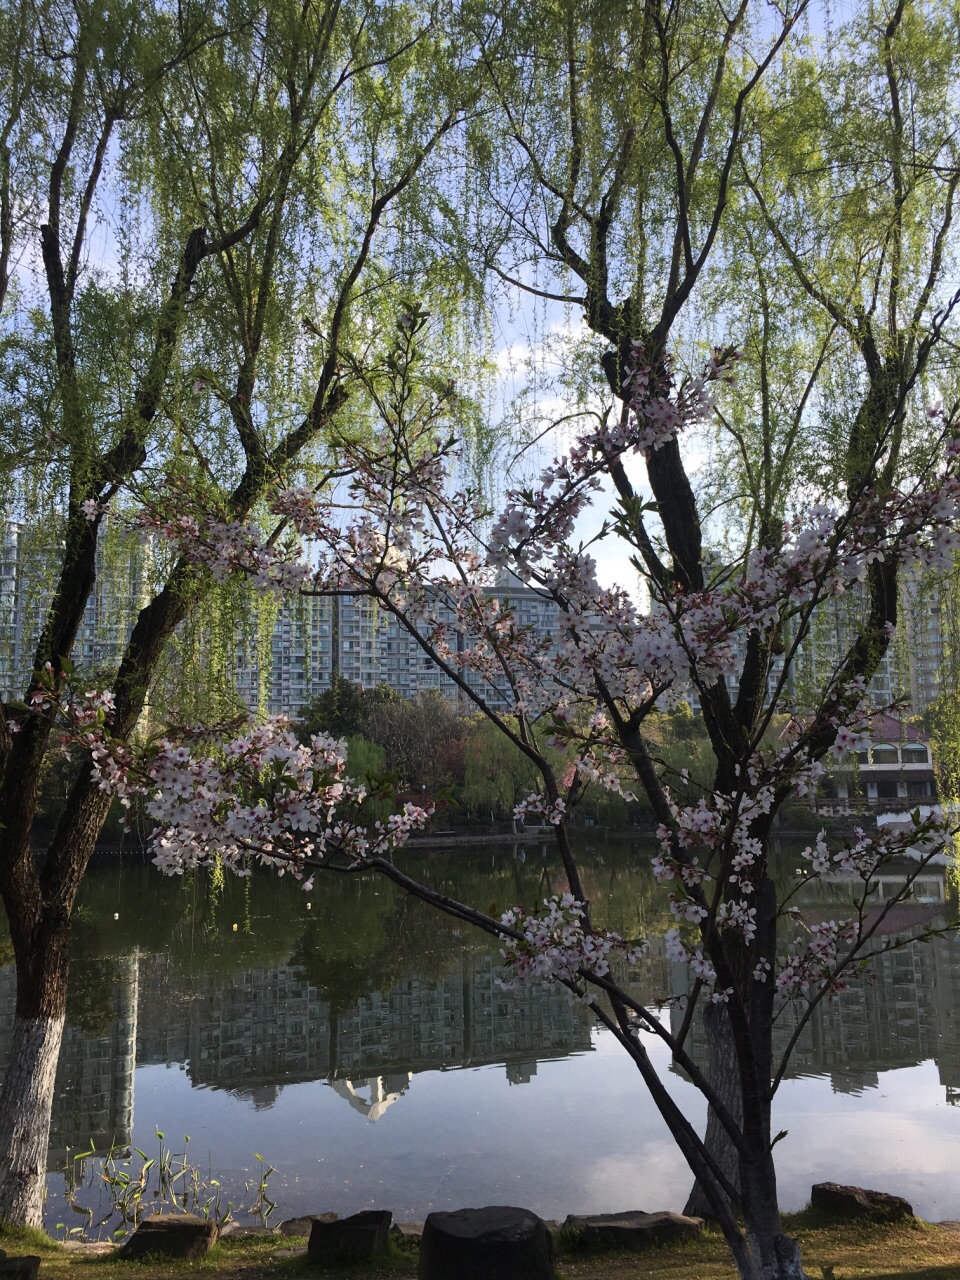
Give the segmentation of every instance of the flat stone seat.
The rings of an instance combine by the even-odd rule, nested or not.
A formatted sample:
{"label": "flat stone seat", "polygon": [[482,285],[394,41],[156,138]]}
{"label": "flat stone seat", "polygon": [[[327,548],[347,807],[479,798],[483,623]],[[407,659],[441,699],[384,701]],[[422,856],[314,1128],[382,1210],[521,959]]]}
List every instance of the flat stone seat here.
{"label": "flat stone seat", "polygon": [[553,1258],[553,1240],[544,1222],[529,1210],[505,1206],[491,1206],[482,1208],[430,1213],[425,1220],[421,1242],[418,1276],[420,1280],[556,1280]]}
{"label": "flat stone seat", "polygon": [[9,1255],[4,1251],[0,1249],[0,1277],[10,1277],[19,1280],[36,1280],[41,1261],[41,1257],[37,1255]]}
{"label": "flat stone seat", "polygon": [[151,1255],[193,1260],[205,1255],[219,1237],[216,1222],[191,1214],[162,1214],[144,1219],[122,1247],[118,1256],[125,1259],[136,1259]]}
{"label": "flat stone seat", "polygon": [[577,1230],[587,1244],[638,1252],[652,1247],[656,1247],[699,1236],[703,1230],[703,1220],[667,1211],[649,1213],[641,1211],[594,1215],[568,1215],[563,1227]]}
{"label": "flat stone seat", "polygon": [[811,1192],[811,1205],[816,1210],[840,1218],[857,1218],[872,1217],[893,1220],[914,1216],[912,1205],[902,1197],[855,1186],[829,1182],[813,1185]]}
{"label": "flat stone seat", "polygon": [[219,1239],[276,1236],[280,1234],[277,1227],[247,1224],[232,1219],[219,1225]]}
{"label": "flat stone seat", "polygon": [[318,1260],[347,1255],[356,1258],[373,1258],[388,1252],[392,1213],[387,1210],[366,1210],[342,1219],[325,1220],[329,1215],[314,1217],[307,1248],[308,1256]]}

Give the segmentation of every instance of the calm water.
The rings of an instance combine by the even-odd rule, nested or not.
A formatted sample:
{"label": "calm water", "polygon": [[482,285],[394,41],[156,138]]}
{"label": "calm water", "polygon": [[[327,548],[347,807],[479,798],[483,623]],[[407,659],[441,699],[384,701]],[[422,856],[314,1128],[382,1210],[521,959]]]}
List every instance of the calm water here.
{"label": "calm water", "polygon": [[[332,1209],[344,1213],[375,1205],[418,1220],[432,1209],[508,1201],[553,1218],[573,1212],[682,1207],[691,1178],[625,1055],[564,992],[543,988],[504,993],[496,948],[377,880],[331,877],[306,896],[293,882],[267,877],[212,888],[208,882],[165,880],[150,867],[113,862],[94,871],[85,886],[75,934],[70,1014],[59,1074],[49,1164],[48,1224],[67,1229],[89,1220],[70,1207],[64,1168],[82,1176],[71,1197],[102,1219],[109,1208],[96,1161],[73,1158],[90,1147],[158,1154],[157,1130],[179,1155],[189,1135],[188,1157],[203,1182],[246,1212],[257,1199],[258,1155],[275,1168],[267,1187],[278,1218]],[[960,1218],[960,945],[953,936],[888,955],[874,978],[822,1009],[802,1041],[778,1098],[775,1124],[790,1134],[778,1148],[783,1207],[800,1208],[818,1180],[854,1181],[907,1195],[927,1218]],[[432,882],[484,907],[534,901],[559,887],[548,847],[408,856]],[[658,923],[656,892],[643,867],[648,858],[623,845],[594,849],[583,856],[587,889],[605,923],[629,932]],[[943,878],[931,874],[897,924],[910,927],[947,918]],[[651,997],[677,989],[683,978],[655,954],[631,977],[636,992]],[[658,1042],[650,1044],[675,1093],[699,1125],[705,1113],[694,1090],[672,1072]],[[12,967],[0,969],[0,1053],[5,1053],[14,993]],[[848,891],[840,884],[822,887],[820,897],[841,902]]]}

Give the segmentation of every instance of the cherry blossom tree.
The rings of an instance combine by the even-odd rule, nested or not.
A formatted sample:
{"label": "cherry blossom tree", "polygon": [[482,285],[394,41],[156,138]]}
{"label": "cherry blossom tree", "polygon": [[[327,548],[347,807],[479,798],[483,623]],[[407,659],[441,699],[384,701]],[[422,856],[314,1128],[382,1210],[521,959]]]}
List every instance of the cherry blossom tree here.
{"label": "cherry blossom tree", "polygon": [[[300,746],[280,720],[221,741],[199,731],[193,740],[162,743],[140,766],[96,727],[89,741],[104,788],[146,794],[157,864],[173,875],[218,860],[243,875],[259,864],[314,882],[318,874],[376,871],[435,907],[501,938],[511,981],[551,977],[582,998],[628,1053],[709,1202],[744,1278],[802,1276],[797,1244],[783,1233],[777,1201],[771,1111],[790,1053],[775,1061],[771,1028],[777,1019],[794,1018],[790,1049],[816,1009],[890,944],[877,930],[948,838],[941,814],[914,815],[907,832],[856,831],[832,843],[823,832],[802,855],[803,871],[780,896],[773,877],[771,835],[780,806],[814,791],[826,760],[861,748],[873,710],[865,689],[896,625],[895,599],[877,590],[903,564],[952,567],[960,534],[960,439],[956,414],[934,408],[926,419],[936,440],[923,467],[902,484],[878,484],[878,467],[895,424],[878,425],[876,460],[842,496],[801,505],[777,537],[709,573],[707,555],[668,572],[656,549],[649,511],[623,501],[613,518],[638,553],[655,606],[646,613],[626,590],[600,588],[590,548],[575,535],[595,508],[601,480],[657,459],[710,419],[715,401],[736,398],[736,352],[716,352],[697,376],[681,376],[663,352],[652,363],[642,342],[633,343],[620,414],[592,421],[531,485],[509,491],[499,512],[464,477],[456,439],[443,429],[447,398],[416,373],[426,315],[412,308],[399,321],[396,345],[370,385],[383,422],[374,438],[342,446],[344,482],[323,488],[283,487],[269,505],[288,533],[284,543],[245,522],[207,524],[183,504],[176,520],[145,507],[138,519],[215,573],[251,574],[263,590],[363,594],[391,614],[456,687],[537,767],[543,786],[517,809],[552,824],[568,890],[540,904],[518,904],[497,918],[426,886],[403,868],[402,846],[430,814],[410,804],[383,823],[364,820],[371,792],[346,778],[344,746],[321,735]],[[689,990],[672,1025],[631,995],[620,966],[637,960],[650,938],[622,938],[594,921],[568,831],[568,816],[588,786],[644,789],[659,821],[653,866],[674,920],[661,942],[670,960],[689,968]],[[708,794],[695,805],[678,805],[645,737],[644,722],[657,708],[695,692],[713,743],[717,771]],[[796,708],[789,677],[821,607],[839,597],[868,591],[868,615],[808,706]],[[653,1067],[645,1042],[660,1039],[705,1098],[737,1159],[733,1177],[682,1112]],[[489,588],[504,566],[556,604],[560,629],[552,640],[532,633]],[[687,1049],[691,1026],[702,1010],[723,1029],[735,1076],[723,1093]],[[806,922],[792,899],[805,884],[841,871],[850,885],[850,906],[840,919]],[[915,857],[900,889],[878,910],[870,898],[877,875],[909,851]],[[741,679],[740,699],[730,701],[728,675]]]}

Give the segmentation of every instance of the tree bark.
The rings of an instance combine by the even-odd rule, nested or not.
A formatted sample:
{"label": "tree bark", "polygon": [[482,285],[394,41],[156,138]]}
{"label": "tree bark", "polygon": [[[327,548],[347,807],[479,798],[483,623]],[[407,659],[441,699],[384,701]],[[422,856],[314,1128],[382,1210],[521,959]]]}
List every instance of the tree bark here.
{"label": "tree bark", "polygon": [[772,1154],[768,1149],[755,1161],[742,1161],[740,1177],[743,1216],[757,1280],[808,1280],[801,1263],[799,1247],[796,1241],[783,1233],[777,1196],[776,1176]]}
{"label": "tree bark", "polygon": [[61,1045],[64,1017],[28,1018],[17,1015],[14,1020],[11,1052],[0,1098],[0,1209],[0,1222],[39,1228],[42,1224],[46,1166],[56,1069]]}
{"label": "tree bark", "polygon": [[[743,1120],[742,1097],[739,1082],[736,1050],[728,1016],[724,1005],[708,1002],[703,1009],[705,1037],[708,1054],[707,1077],[713,1089],[717,1092],[730,1115],[742,1128]],[[740,1188],[740,1161],[739,1154],[727,1131],[717,1118],[713,1108],[709,1108],[705,1140],[706,1147],[734,1188]],[[715,1218],[714,1210],[701,1184],[697,1180],[692,1189],[683,1210],[684,1214],[711,1220]]]}
{"label": "tree bark", "polygon": [[[55,1079],[65,1018],[67,980],[69,920],[62,915],[53,920],[47,911],[33,918],[33,929],[11,928],[17,963],[18,986],[10,1055],[0,1094],[0,1222],[41,1228],[42,1224],[47,1152]],[[31,954],[22,954],[27,946]]]}

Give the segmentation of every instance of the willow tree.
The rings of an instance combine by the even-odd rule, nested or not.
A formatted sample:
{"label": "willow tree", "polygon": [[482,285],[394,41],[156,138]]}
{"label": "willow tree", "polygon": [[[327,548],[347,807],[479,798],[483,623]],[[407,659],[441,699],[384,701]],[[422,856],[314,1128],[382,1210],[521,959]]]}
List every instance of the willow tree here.
{"label": "willow tree", "polygon": [[[17,966],[17,996],[11,1053],[0,1099],[0,1220],[31,1224],[40,1222],[52,1087],[64,1020],[68,932],[76,894],[111,801],[81,765],[47,848],[36,851],[31,839],[41,772],[57,731],[38,694],[88,680],[73,645],[94,585],[105,527],[125,498],[183,486],[202,489],[209,514],[225,525],[246,519],[295,459],[309,477],[350,415],[351,432],[363,431],[364,407],[354,374],[375,341],[381,308],[413,282],[428,299],[439,284],[448,298],[457,267],[440,264],[429,250],[426,190],[438,176],[444,138],[456,128],[470,95],[470,75],[442,13],[387,2],[203,0],[176,6],[42,2],[7,5],[0,26],[7,76],[0,91],[0,301],[3,305],[2,454],[6,516],[45,532],[50,577],[31,667],[0,720],[0,893],[8,916]],[[164,650],[179,626],[212,597],[216,576],[151,547],[146,599],[114,663],[115,732],[129,739],[145,710]]]}

